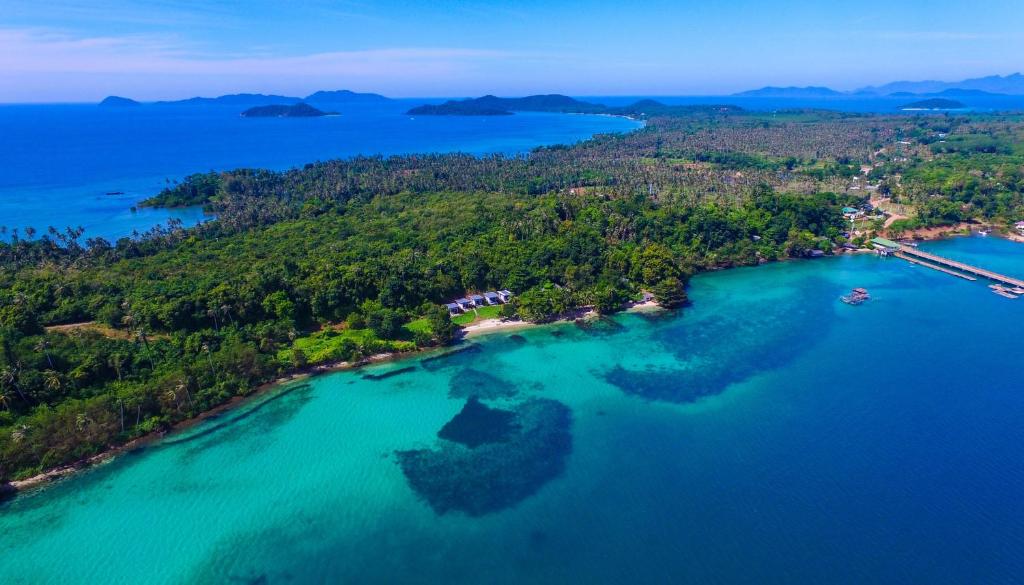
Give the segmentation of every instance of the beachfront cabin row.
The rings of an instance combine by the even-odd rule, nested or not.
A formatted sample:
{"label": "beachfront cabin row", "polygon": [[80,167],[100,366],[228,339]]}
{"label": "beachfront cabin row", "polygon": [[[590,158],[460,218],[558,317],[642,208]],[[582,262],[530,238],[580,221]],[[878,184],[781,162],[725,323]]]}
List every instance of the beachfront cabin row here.
{"label": "beachfront cabin row", "polygon": [[876,237],[871,240],[872,247],[881,255],[888,255],[892,253],[897,252],[901,249],[901,245],[899,243],[880,237]]}
{"label": "beachfront cabin row", "polygon": [[451,303],[444,304],[451,315],[456,315],[460,313],[469,311],[477,307],[481,307],[489,305],[496,305],[509,302],[514,294],[510,291],[504,288],[503,290],[486,292],[482,294],[474,294],[464,298],[460,298]]}

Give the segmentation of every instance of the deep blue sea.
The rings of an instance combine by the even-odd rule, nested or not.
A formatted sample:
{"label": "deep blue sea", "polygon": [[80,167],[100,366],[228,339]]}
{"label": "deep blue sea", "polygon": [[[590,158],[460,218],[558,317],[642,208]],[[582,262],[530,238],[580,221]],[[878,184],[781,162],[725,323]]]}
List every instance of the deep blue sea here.
{"label": "deep blue sea", "polygon": [[542,145],[577,142],[598,133],[629,131],[640,126],[637,122],[614,117],[523,113],[512,116],[486,117],[412,117],[403,113],[426,100],[397,100],[380,104],[331,107],[342,115],[310,119],[242,118],[238,106],[169,106],[147,105],[135,108],[101,108],[95,105],[0,105],[0,225],[8,228],[85,226],[87,236],[118,238],[176,217],[191,225],[204,217],[200,209],[131,211],[137,202],[159,192],[167,183],[192,173],[246,167],[284,169],[319,160],[366,154],[388,155],[420,152],[521,153]]}
{"label": "deep blue sea", "polygon": [[[627,314],[586,326],[571,323],[495,333],[473,340],[445,358],[432,355],[318,377],[277,389],[230,413],[42,490],[0,504],[0,584],[297,584],[348,583],[815,585],[1007,585],[1024,582],[1024,395],[1020,325],[1024,320],[1024,299],[998,298],[981,282],[969,282],[893,258],[857,255],[706,273],[692,279],[690,308],[668,314]],[[1024,245],[976,236],[926,244],[928,250],[1024,277]],[[516,422],[508,434],[467,445],[467,431],[452,433],[454,423],[487,419],[466,415],[471,394]],[[858,307],[837,300],[855,285],[867,287],[874,298]]]}
{"label": "deep blue sea", "polygon": [[[378,104],[339,106],[341,116],[310,119],[242,119],[239,106],[148,106],[108,110],[94,105],[0,105],[0,226],[11,228],[85,226],[86,236],[121,237],[176,217],[189,224],[205,219],[199,209],[156,210],[134,208],[136,203],[190,173],[246,167],[285,169],[314,161],[363,154],[397,154],[423,152],[520,153],[541,145],[576,142],[598,133],[623,132],[639,127],[637,122],[613,117],[526,113],[496,117],[416,117],[403,114],[410,107],[439,99],[403,99]],[[896,112],[909,98],[859,98],[791,99],[700,96],[682,97],[652,96],[667,104],[726,103],[761,111],[795,108],[818,108],[854,112]],[[973,111],[1024,110],[1024,95],[960,98]],[[583,97],[606,105],[624,105],[649,96]]]}

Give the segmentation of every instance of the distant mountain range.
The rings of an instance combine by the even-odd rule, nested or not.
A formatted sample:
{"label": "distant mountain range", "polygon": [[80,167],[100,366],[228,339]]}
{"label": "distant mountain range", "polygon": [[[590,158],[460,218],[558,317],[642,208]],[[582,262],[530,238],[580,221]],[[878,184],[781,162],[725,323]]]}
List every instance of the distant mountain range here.
{"label": "distant mountain range", "polygon": [[979,91],[988,94],[1004,94],[1019,95],[1024,94],[1024,75],[1017,73],[1005,76],[996,75],[951,82],[929,80],[925,81],[898,81],[875,87],[862,88],[858,93],[871,93],[885,95],[901,92],[913,93],[918,95],[943,93],[950,90],[967,91]]}
{"label": "distant mountain range", "polygon": [[878,86],[869,86],[850,92],[841,92],[825,87],[768,87],[732,94],[738,97],[768,97],[813,98],[847,96],[946,97],[962,97],[1002,95],[1024,95],[1024,75],[1017,73],[1005,76],[996,75],[950,82],[929,80],[925,81],[897,81]]}
{"label": "distant mountain range", "polygon": [[[387,97],[373,93],[359,93],[346,90],[336,90],[332,91],[318,91],[304,98],[288,96],[246,93],[232,94],[215,97],[196,97],[180,100],[152,102],[156,105],[215,105],[238,106],[264,106],[277,105],[288,106],[304,103],[326,106],[384,102],[391,101]],[[117,96],[109,96],[99,103],[103,106],[117,106],[138,105],[141,103],[128,98]]]}

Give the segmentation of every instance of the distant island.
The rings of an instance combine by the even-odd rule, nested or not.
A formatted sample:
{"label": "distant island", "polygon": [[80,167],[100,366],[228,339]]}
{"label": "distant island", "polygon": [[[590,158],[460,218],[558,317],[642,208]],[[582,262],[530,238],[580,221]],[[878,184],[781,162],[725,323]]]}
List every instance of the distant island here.
{"label": "distant island", "polygon": [[826,87],[806,86],[808,87],[777,87],[769,86],[758,89],[746,91],[734,94],[735,97],[774,97],[797,98],[810,98],[839,96],[844,95],[840,92]]}
{"label": "distant island", "polygon": [[382,95],[374,93],[360,93],[347,90],[333,90],[331,91],[318,91],[305,97],[302,101],[309,103],[326,104],[349,104],[372,103],[378,103],[391,101],[390,99]]}
{"label": "distant island", "polygon": [[518,98],[500,98],[492,95],[462,100],[451,100],[440,104],[418,106],[407,111],[408,115],[461,116],[500,116],[511,115],[517,112],[539,112],[610,115],[634,118],[663,115],[668,116],[711,114],[719,115],[744,112],[743,108],[732,105],[715,104],[677,105],[667,105],[652,99],[644,99],[627,106],[613,107],[577,100],[568,96],[557,94],[537,95]]}
{"label": "distant island", "polygon": [[307,104],[302,103],[291,105],[274,105],[258,106],[247,109],[241,113],[242,117],[291,117],[300,118],[317,117],[338,114],[335,112],[325,112]]}
{"label": "distant island", "polygon": [[900,107],[901,110],[947,110],[962,109],[967,106],[961,102],[955,100],[940,98],[933,98],[910,103]]}
{"label": "distant island", "polygon": [[[296,105],[302,103],[310,103],[322,106],[389,102],[390,98],[374,93],[360,93],[347,90],[323,90],[312,93],[304,98],[300,97],[270,94],[250,93],[227,94],[215,97],[195,97],[179,100],[168,100],[152,102],[153,105],[168,106],[194,105],[234,106]],[[141,105],[138,101],[118,96],[108,96],[99,105],[110,106]]]}
{"label": "distant island", "polygon": [[139,102],[132,99],[119,96],[108,96],[101,101],[98,105],[104,107],[132,107],[141,105]]}
{"label": "distant island", "polygon": [[608,109],[604,106],[577,100],[568,96],[556,94],[536,95],[519,98],[502,98],[491,95],[463,100],[452,100],[436,105],[423,105],[410,109],[407,113],[411,115],[450,115],[473,116],[491,116],[510,115],[516,111],[531,112],[584,113],[603,113]]}

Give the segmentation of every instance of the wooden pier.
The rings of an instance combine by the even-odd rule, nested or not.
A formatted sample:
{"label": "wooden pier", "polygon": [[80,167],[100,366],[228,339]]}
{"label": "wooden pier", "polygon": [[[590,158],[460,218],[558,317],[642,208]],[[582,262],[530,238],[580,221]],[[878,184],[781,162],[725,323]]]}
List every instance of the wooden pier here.
{"label": "wooden pier", "polygon": [[976,281],[978,278],[965,274],[947,269],[941,266],[913,258],[900,252],[895,252],[893,255],[909,262],[939,271],[960,278],[971,281]]}
{"label": "wooden pier", "polygon": [[[896,256],[906,260],[956,276],[964,278],[968,275],[984,278],[1007,286],[1024,288],[1024,280],[1007,276],[922,251],[910,246],[901,245],[899,251],[895,252]],[[967,280],[975,280],[973,277]]]}

